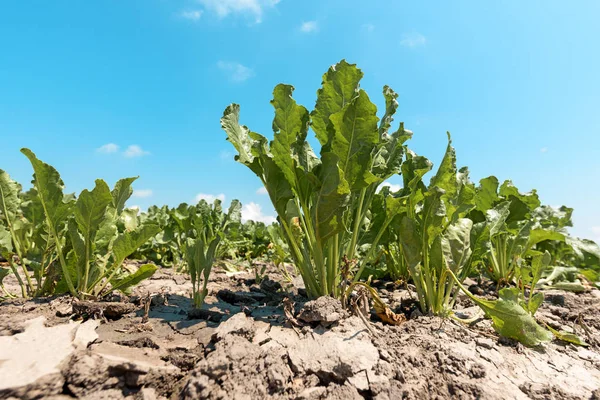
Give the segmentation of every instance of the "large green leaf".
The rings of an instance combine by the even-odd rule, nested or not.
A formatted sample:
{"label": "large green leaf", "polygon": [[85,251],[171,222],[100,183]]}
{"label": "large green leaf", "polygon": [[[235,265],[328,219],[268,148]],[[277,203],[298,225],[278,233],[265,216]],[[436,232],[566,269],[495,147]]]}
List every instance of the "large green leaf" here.
{"label": "large green leaf", "polygon": [[339,232],[344,229],[342,217],[344,211],[347,206],[350,189],[347,182],[343,178],[342,172],[338,166],[338,157],[333,153],[324,153],[322,156],[322,162],[320,174],[321,184],[316,196],[314,212],[315,228],[317,238],[323,241],[329,237]]}
{"label": "large green leaf", "polygon": [[111,193],[112,197],[112,205],[116,211],[119,216],[123,211],[126,203],[133,193],[132,183],[140,177],[130,177],[121,179],[116,183],[114,188]]}
{"label": "large green leaf", "polygon": [[493,207],[499,200],[498,194],[497,194],[499,183],[498,179],[494,176],[491,176],[480,180],[480,184],[477,189],[476,200],[476,208],[480,211],[485,212]]}
{"label": "large green leaf", "polygon": [[12,225],[18,213],[20,200],[19,199],[19,195],[21,188],[19,184],[11,179],[6,171],[0,170],[0,223],[3,219],[7,222],[8,226]]}
{"label": "large green leaf", "polygon": [[232,143],[238,152],[238,155],[235,156],[235,160],[250,167],[255,173],[259,174],[260,171],[254,162],[254,157],[252,153],[253,140],[250,137],[248,128],[239,124],[239,118],[240,106],[236,104],[230,104],[225,110],[222,118],[221,119],[221,126],[228,136],[228,140]]}
{"label": "large green leaf", "polygon": [[479,298],[471,294],[461,283],[451,271],[449,271],[455,282],[468,297],[481,308],[492,320],[494,329],[502,336],[516,340],[527,346],[537,346],[552,339],[552,334],[537,323],[531,314],[522,307],[519,303],[511,289],[504,289],[499,292],[499,299],[492,301]]}
{"label": "large green leaf", "polygon": [[111,282],[112,290],[128,291],[126,290],[138,284],[142,281],[149,278],[154,274],[157,269],[156,265],[150,264],[145,264],[141,266],[133,273],[112,281]]}
{"label": "large green leaf", "polygon": [[91,191],[83,190],[80,194],[73,211],[80,233],[82,234],[87,245],[90,246],[93,241],[98,230],[105,217],[107,207],[112,203],[113,199],[111,192],[107,184],[102,179],[97,179],[95,188]]}
{"label": "large green leaf", "polygon": [[149,239],[159,233],[161,229],[158,225],[150,223],[146,223],[133,231],[124,233],[120,235],[114,240],[113,249],[115,259],[113,265],[119,266],[124,260],[127,257],[135,251]]}
{"label": "large green leaf", "polygon": [[414,220],[404,215],[401,220],[399,228],[399,235],[403,253],[409,268],[415,268],[422,262],[422,248],[417,226]]}
{"label": "large green leaf", "polygon": [[52,228],[54,232],[59,232],[61,224],[65,221],[70,212],[72,207],[72,203],[65,203],[63,191],[64,184],[55,168],[39,160],[31,150],[24,148],[20,150],[30,161],[34,170],[33,183],[38,192],[38,196],[42,204],[48,223]]}
{"label": "large green leaf", "polygon": [[339,166],[352,191],[361,189],[376,181],[376,177],[370,172],[371,166],[371,155],[379,140],[377,128],[378,117],[376,115],[377,108],[370,100],[364,90],[360,90],[355,98],[340,111],[330,116],[333,133],[330,143],[330,150],[339,157]]}
{"label": "large green leaf", "polygon": [[348,103],[352,101],[357,94],[359,83],[363,76],[362,71],[357,68],[355,64],[350,64],[343,60],[332,67],[324,74],[323,79],[322,86],[317,93],[317,99],[314,111],[311,114],[311,126],[322,146],[324,146],[330,141],[332,133],[329,129],[330,121],[330,116],[344,109]]}
{"label": "large green leaf", "polygon": [[471,230],[473,226],[472,220],[464,218],[448,226],[442,237],[442,249],[447,267],[456,273],[463,268],[470,258],[472,253],[470,239]]}
{"label": "large green leaf", "polygon": [[297,191],[296,184],[296,163],[292,155],[292,151],[298,144],[298,139],[302,140],[306,138],[308,130],[309,118],[308,110],[304,107],[299,105],[293,100],[292,95],[294,88],[290,85],[279,84],[275,87],[271,103],[275,109],[275,117],[273,122],[274,138],[271,148],[273,155],[274,162],[280,167],[284,175],[294,190]]}
{"label": "large green leaf", "polygon": [[506,201],[499,204],[495,207],[493,209],[489,209],[486,213],[486,217],[487,223],[489,227],[490,237],[492,237],[505,230],[506,221],[510,213],[510,202]]}

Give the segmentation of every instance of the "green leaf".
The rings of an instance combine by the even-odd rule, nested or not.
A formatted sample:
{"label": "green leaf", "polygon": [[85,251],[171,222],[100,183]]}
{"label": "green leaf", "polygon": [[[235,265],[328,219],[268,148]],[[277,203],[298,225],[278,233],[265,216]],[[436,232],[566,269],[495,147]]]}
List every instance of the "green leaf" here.
{"label": "green leaf", "polygon": [[537,293],[532,295],[531,294],[527,307],[531,315],[534,315],[537,311],[543,302],[544,300],[544,294],[540,292]]}
{"label": "green leaf", "polygon": [[387,133],[390,128],[393,121],[393,116],[397,110],[398,106],[398,94],[392,90],[389,86],[385,85],[383,88],[383,93],[385,101],[385,112],[380,122],[379,129],[379,134],[381,138]]}
{"label": "green leaf", "polygon": [[19,194],[21,190],[21,186],[17,182],[13,181],[6,171],[0,170],[0,221],[4,220],[7,221],[7,225],[10,226],[16,218],[19,208],[20,201],[19,198]]}
{"label": "green leaf", "polygon": [[399,236],[403,254],[409,268],[415,268],[420,264],[422,259],[421,246],[421,240],[419,236],[417,226],[414,220],[406,216],[401,219],[399,230]]}
{"label": "green leaf", "polygon": [[254,156],[252,153],[252,147],[254,142],[249,135],[250,132],[248,128],[239,124],[239,118],[240,106],[236,104],[230,104],[225,110],[221,122],[222,129],[226,132],[228,139],[234,146],[239,154],[235,156],[235,160],[250,167],[257,175],[260,175],[260,169],[254,162]]}
{"label": "green leaf", "polygon": [[306,139],[310,117],[308,111],[305,107],[299,105],[293,100],[292,95],[294,88],[290,85],[279,84],[275,87],[271,103],[275,109],[275,117],[273,123],[274,139],[271,148],[273,155],[274,162],[280,167],[284,175],[294,190],[297,190],[296,165],[296,161],[292,156],[292,150],[298,146],[302,147],[302,143]]}
{"label": "green leaf", "polygon": [[5,259],[9,259],[13,253],[13,249],[12,238],[10,232],[2,225],[0,225],[0,253]]}
{"label": "green leaf", "polygon": [[125,291],[129,288],[138,284],[142,281],[149,278],[154,274],[157,269],[156,265],[150,264],[144,264],[138,268],[135,272],[124,277],[111,281],[112,290],[116,290]]}
{"label": "green leaf", "polygon": [[123,211],[126,203],[133,193],[132,183],[140,177],[130,177],[121,179],[116,183],[114,188],[111,193],[112,197],[112,205],[115,209],[119,216]]}
{"label": "green leaf", "polygon": [[494,301],[481,299],[471,294],[461,283],[451,271],[448,271],[456,283],[467,296],[481,308],[492,320],[494,329],[502,336],[516,340],[527,346],[537,346],[552,339],[552,334],[537,323],[531,314],[520,305],[515,297],[514,293],[509,290],[501,290],[499,294],[499,299]]}
{"label": "green leaf", "polygon": [[158,225],[150,223],[146,223],[134,231],[124,233],[120,235],[114,240],[113,249],[115,261],[113,265],[119,266],[125,259],[127,257],[135,251],[148,240],[160,232],[162,230]]}
{"label": "green leaf", "polygon": [[138,228],[139,223],[137,215],[138,215],[138,210],[136,209],[124,209],[121,214],[121,219],[123,223],[123,225],[126,231],[132,231]]}
{"label": "green leaf", "polygon": [[73,211],[78,228],[89,246],[93,241],[101,223],[103,222],[108,205],[112,203],[113,199],[108,185],[102,180],[98,178],[95,188],[91,191],[83,190],[80,194]]}
{"label": "green leaf", "polygon": [[500,195],[507,199],[512,196],[516,198],[522,202],[526,205],[529,211],[533,211],[541,205],[539,198],[535,189],[528,193],[522,194],[518,190],[511,181],[507,180],[502,185],[499,190]]}
{"label": "green leaf", "polygon": [[489,209],[486,213],[486,220],[489,227],[490,237],[494,237],[499,233],[505,230],[506,221],[510,213],[510,202],[506,201],[499,204],[495,207],[493,209]]}
{"label": "green leaf", "polygon": [[481,211],[484,212],[494,207],[494,206],[499,200],[497,192],[499,184],[498,180],[495,176],[491,176],[480,180],[480,185],[477,189],[476,200],[476,208]]}
{"label": "green leaf", "polygon": [[56,233],[60,230],[60,225],[65,221],[71,210],[73,204],[64,202],[64,198],[63,189],[64,185],[57,170],[53,167],[39,160],[29,149],[24,148],[20,150],[30,161],[34,170],[34,177],[32,182],[38,191],[38,196],[43,206],[48,223]]}
{"label": "green leaf", "polygon": [[357,68],[355,64],[349,64],[343,60],[332,67],[324,74],[323,79],[322,86],[317,93],[317,100],[314,111],[311,114],[311,126],[322,146],[324,146],[331,140],[331,131],[329,130],[330,116],[344,109],[348,103],[352,101],[357,94],[359,83],[363,76],[362,71]]}
{"label": "green leaf", "polygon": [[448,226],[442,237],[442,249],[447,268],[451,269],[453,272],[458,273],[466,264],[470,258],[472,253],[470,239],[471,230],[473,226],[472,220],[464,218],[457,221],[457,222]]}
{"label": "green leaf", "polygon": [[558,241],[565,242],[565,235],[559,232],[543,229],[534,229],[531,230],[527,247],[530,248],[535,245],[543,241],[550,240],[554,241]]}
{"label": "green leaf", "polygon": [[590,345],[587,343],[577,335],[563,331],[558,331],[547,325],[546,324],[546,328],[558,339],[562,341],[566,342],[585,347]]}
{"label": "green leaf", "polygon": [[347,182],[343,179],[342,172],[338,166],[338,157],[332,153],[325,153],[321,155],[322,157],[322,162],[320,174],[321,184],[316,196],[314,216],[316,235],[318,239],[322,241],[344,229],[342,216],[347,205],[350,189]]}
{"label": "green leaf", "polygon": [[457,172],[456,163],[456,150],[451,146],[452,141],[449,131],[447,134],[448,138],[448,143],[446,151],[441,163],[435,176],[431,178],[430,187],[436,186],[444,190],[444,199],[451,199],[455,198],[458,192]]}
{"label": "green leaf", "polygon": [[338,165],[342,172],[352,191],[361,189],[376,181],[376,177],[370,172],[372,152],[379,140],[377,127],[378,117],[376,116],[377,108],[370,100],[364,90],[360,90],[355,98],[340,111],[330,116],[332,127],[333,135],[330,139],[329,149],[339,157]]}
{"label": "green leaf", "polygon": [[6,268],[0,267],[0,285],[4,284],[3,283],[3,279],[11,273],[11,270],[8,268]]}

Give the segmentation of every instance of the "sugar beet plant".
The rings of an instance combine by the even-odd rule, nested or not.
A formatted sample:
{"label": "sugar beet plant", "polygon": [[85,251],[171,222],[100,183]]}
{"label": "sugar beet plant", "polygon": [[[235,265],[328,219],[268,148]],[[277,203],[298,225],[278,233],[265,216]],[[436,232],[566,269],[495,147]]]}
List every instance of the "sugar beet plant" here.
{"label": "sugar beet plant", "polygon": [[[103,180],[97,180],[93,190],[83,190],[78,197],[63,194],[63,183],[56,169],[40,160],[28,149],[21,149],[33,167],[33,189],[26,193],[21,193],[21,187],[4,172],[0,172],[0,222],[0,252],[8,261],[12,271],[18,279],[23,297],[68,292],[79,298],[97,297],[107,292],[107,288],[124,291],[153,274],[156,269],[155,265],[144,265],[132,274],[122,267],[125,259],[152,236],[156,235],[160,228],[156,224],[148,223],[133,227],[127,221],[128,214],[124,211],[125,203],[132,193],[131,185],[136,178],[128,178],[118,181],[112,192]],[[118,232],[118,224],[126,224],[130,229]]]}
{"label": "sugar beet plant", "polygon": [[[386,179],[399,172],[405,148],[403,144],[412,134],[401,125],[394,133],[389,131],[397,107],[396,94],[388,87],[384,87],[386,109],[380,121],[377,115],[377,109],[359,83],[363,75],[357,67],[343,61],[329,69],[318,92],[315,108],[311,113],[292,98],[293,86],[281,84],[275,87],[271,103],[275,109],[273,142],[239,124],[239,106],[233,103],[225,110],[221,123],[230,141],[239,152],[235,159],[249,168],[262,180],[276,211],[295,263],[303,279],[310,298],[325,295],[340,296],[340,268],[344,255],[353,260],[357,255],[361,238],[368,234],[372,239],[369,252],[358,260],[359,273],[374,255],[379,241],[385,232],[388,222],[376,227],[378,232],[371,231],[367,216],[378,187]],[[386,221],[391,221],[399,209],[399,203],[391,197],[385,205]],[[318,157],[307,140],[309,127],[313,130],[321,147]]]}

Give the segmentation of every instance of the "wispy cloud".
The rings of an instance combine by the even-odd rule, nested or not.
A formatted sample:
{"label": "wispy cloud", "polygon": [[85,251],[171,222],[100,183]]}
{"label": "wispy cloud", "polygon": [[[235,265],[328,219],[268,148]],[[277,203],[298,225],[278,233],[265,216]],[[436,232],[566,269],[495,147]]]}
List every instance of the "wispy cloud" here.
{"label": "wispy cloud", "polygon": [[267,189],[263,186],[259,188],[258,188],[256,192],[256,194],[263,195],[267,195],[268,193]]}
{"label": "wispy cloud", "polygon": [[139,198],[147,198],[152,196],[153,195],[153,191],[150,189],[137,189],[139,190],[134,190],[132,194],[132,197]]}
{"label": "wispy cloud", "polygon": [[302,23],[300,28],[301,32],[306,33],[312,33],[317,32],[319,28],[318,25],[317,21],[306,21]]}
{"label": "wispy cloud", "polygon": [[181,18],[196,22],[201,18],[203,11],[201,10],[187,10],[180,12],[179,15]]}
{"label": "wispy cloud", "polygon": [[255,23],[261,23],[262,21],[265,10],[275,7],[279,2],[279,0],[198,0],[206,9],[215,14],[220,18],[224,18],[230,15],[240,15],[252,18]]}
{"label": "wispy cloud", "polygon": [[416,33],[404,34],[400,43],[403,46],[412,48],[425,45],[427,43],[427,39],[422,34],[418,33],[414,32]]}
{"label": "wispy cloud", "polygon": [[115,153],[119,151],[119,146],[113,143],[109,143],[102,146],[97,149],[97,152],[105,154]]}
{"label": "wispy cloud", "polygon": [[241,64],[236,62],[218,61],[217,67],[227,74],[229,78],[232,82],[241,83],[254,76],[254,72],[249,68]]}
{"label": "wispy cloud", "polygon": [[264,215],[260,205],[253,202],[245,204],[242,208],[242,221],[245,222],[251,220],[258,222],[262,222],[266,224],[271,224],[276,221],[276,217],[269,215]]}
{"label": "wispy cloud", "polygon": [[225,199],[225,195],[223,193],[215,195],[211,194],[200,193],[195,197],[196,202],[198,202],[204,199],[207,203],[211,204],[217,199],[224,203]]}
{"label": "wispy cloud", "polygon": [[133,158],[145,156],[150,154],[149,152],[144,150],[138,145],[131,145],[127,147],[127,149],[123,152],[124,156],[128,158]]}
{"label": "wispy cloud", "polygon": [[542,147],[540,150],[541,153],[546,153],[548,150],[548,148],[546,147]]}

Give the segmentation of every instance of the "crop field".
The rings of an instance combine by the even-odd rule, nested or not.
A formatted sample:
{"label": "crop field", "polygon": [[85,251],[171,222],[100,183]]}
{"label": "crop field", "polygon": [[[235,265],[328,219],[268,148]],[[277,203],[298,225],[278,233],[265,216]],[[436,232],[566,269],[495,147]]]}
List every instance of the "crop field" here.
{"label": "crop field", "polygon": [[[265,136],[244,125],[244,104],[227,105],[220,120],[223,141],[227,140],[240,171],[248,169],[260,179],[277,215],[273,224],[242,219],[242,202],[218,200],[145,209],[127,208],[137,177],[122,178],[112,188],[101,178],[76,195],[69,192],[58,171],[27,148],[20,150],[31,165],[32,182],[18,182],[0,168],[0,398],[41,399],[364,399],[600,399],[600,248],[596,242],[571,235],[573,208],[546,205],[534,189],[523,190],[492,175],[473,183],[448,132],[446,150],[438,165],[411,150],[412,132],[397,120],[398,95],[390,86],[369,95],[360,85],[364,72],[344,59],[324,72],[312,111],[294,100],[294,86],[279,83],[272,92],[273,134]],[[394,176],[403,182],[398,189],[385,183]],[[383,96],[384,109],[378,109],[373,98]]]}

